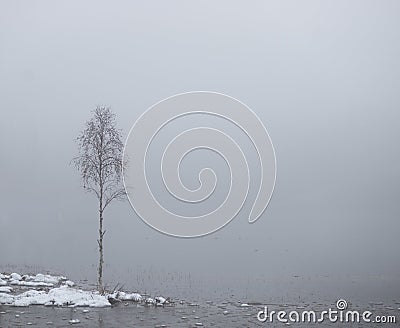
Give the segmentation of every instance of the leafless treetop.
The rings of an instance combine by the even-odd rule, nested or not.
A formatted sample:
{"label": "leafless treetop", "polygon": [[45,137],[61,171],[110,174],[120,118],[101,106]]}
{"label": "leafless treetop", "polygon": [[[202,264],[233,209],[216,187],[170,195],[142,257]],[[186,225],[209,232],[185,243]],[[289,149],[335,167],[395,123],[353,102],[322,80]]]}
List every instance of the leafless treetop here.
{"label": "leafless treetop", "polygon": [[93,116],[90,120],[86,122],[86,127],[79,135],[77,139],[79,147],[79,155],[72,160],[80,173],[83,181],[83,186],[87,192],[94,193],[101,202],[101,210],[103,210],[109,205],[112,200],[125,198],[125,191],[122,185],[122,170],[123,143],[121,140],[121,131],[116,128],[115,116],[108,107],[101,106],[96,108],[93,112]]}

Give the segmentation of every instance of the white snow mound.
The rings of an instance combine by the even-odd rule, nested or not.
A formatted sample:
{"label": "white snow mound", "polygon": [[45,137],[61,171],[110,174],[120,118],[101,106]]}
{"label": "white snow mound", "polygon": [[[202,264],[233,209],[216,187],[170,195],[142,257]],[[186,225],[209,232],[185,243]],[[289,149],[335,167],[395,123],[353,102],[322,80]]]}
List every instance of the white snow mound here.
{"label": "white snow mound", "polygon": [[61,287],[50,289],[48,293],[41,291],[31,290],[15,296],[7,294],[0,294],[0,304],[15,306],[43,305],[48,306],[61,306],[78,307],[82,306],[97,307],[107,307],[111,305],[105,296],[100,295],[98,292],[92,291],[85,291],[68,287],[69,286],[61,286]]}

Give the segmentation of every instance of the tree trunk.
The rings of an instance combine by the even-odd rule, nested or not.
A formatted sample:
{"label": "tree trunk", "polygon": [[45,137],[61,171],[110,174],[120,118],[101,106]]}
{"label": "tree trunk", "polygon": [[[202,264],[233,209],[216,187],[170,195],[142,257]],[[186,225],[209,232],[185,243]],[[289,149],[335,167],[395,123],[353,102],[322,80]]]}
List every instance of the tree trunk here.
{"label": "tree trunk", "polygon": [[103,231],[103,211],[101,202],[100,201],[99,218],[99,237],[98,241],[99,249],[99,256],[98,277],[98,291],[102,294],[104,293],[103,280],[103,262],[104,264],[103,255],[103,239],[105,231]]}

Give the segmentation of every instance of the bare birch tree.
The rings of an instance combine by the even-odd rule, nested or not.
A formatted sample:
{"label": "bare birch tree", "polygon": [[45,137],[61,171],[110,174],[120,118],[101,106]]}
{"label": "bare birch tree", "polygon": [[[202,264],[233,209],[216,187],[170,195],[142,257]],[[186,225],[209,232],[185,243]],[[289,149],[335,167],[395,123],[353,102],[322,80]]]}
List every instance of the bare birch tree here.
{"label": "bare birch tree", "polygon": [[104,262],[103,245],[103,241],[106,231],[103,227],[103,214],[108,205],[114,200],[123,200],[126,196],[122,181],[122,169],[124,164],[122,159],[123,153],[123,143],[121,140],[121,130],[117,129],[116,124],[115,115],[111,112],[110,108],[101,106],[96,108],[93,112],[93,116],[90,120],[86,122],[85,129],[81,132],[77,138],[79,149],[79,155],[72,160],[81,175],[83,183],[83,187],[86,192],[94,194],[98,201],[99,221],[99,237],[97,241],[99,250],[98,277],[98,289],[100,293],[104,293],[103,278],[103,266]]}

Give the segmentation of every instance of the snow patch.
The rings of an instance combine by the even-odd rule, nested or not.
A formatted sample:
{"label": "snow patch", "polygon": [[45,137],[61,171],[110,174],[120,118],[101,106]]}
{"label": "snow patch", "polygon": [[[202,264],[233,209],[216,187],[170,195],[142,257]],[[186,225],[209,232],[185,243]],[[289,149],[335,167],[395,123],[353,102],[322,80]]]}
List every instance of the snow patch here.
{"label": "snow patch", "polygon": [[30,279],[34,278],[33,279],[34,282],[39,282],[52,284],[56,284],[64,280],[67,280],[67,278],[63,276],[56,276],[40,274],[40,273],[33,277],[31,276],[30,275]]}
{"label": "snow patch", "polygon": [[10,275],[10,279],[13,280],[18,281],[22,279],[22,276],[17,273],[13,273]]}
{"label": "snow patch", "polygon": [[51,289],[47,293],[44,291],[30,290],[18,295],[0,294],[0,304],[22,307],[33,305],[58,306],[81,307],[81,306],[98,307],[104,307],[111,306],[106,297],[101,295],[97,292],[87,291],[71,288],[67,286],[63,286]]}
{"label": "snow patch", "polygon": [[12,303],[14,299],[14,297],[13,296],[6,293],[0,293],[0,304],[4,304],[8,305]]}
{"label": "snow patch", "polygon": [[18,286],[37,287],[53,287],[58,284],[67,279],[62,276],[54,276],[46,274],[42,274],[40,273],[34,276],[29,275],[25,275],[21,276],[21,275],[17,273],[13,273],[8,276],[1,273],[0,280],[0,286],[6,285],[8,283],[2,279],[7,279],[10,285]]}
{"label": "snow patch", "polygon": [[64,282],[65,285],[69,287],[73,287],[75,284],[73,281],[69,280],[68,280]]}
{"label": "snow patch", "polygon": [[133,301],[138,302],[142,301],[142,297],[141,295],[137,293],[133,293],[117,292],[117,295],[116,293],[115,298],[120,300],[123,301]]}
{"label": "snow patch", "polygon": [[12,285],[22,286],[33,287],[52,287],[55,285],[52,283],[39,282],[31,281],[23,281],[11,280],[10,283]]}
{"label": "snow patch", "polygon": [[8,286],[1,286],[0,289],[0,293],[8,293],[12,292],[13,288],[12,290],[12,287]]}

